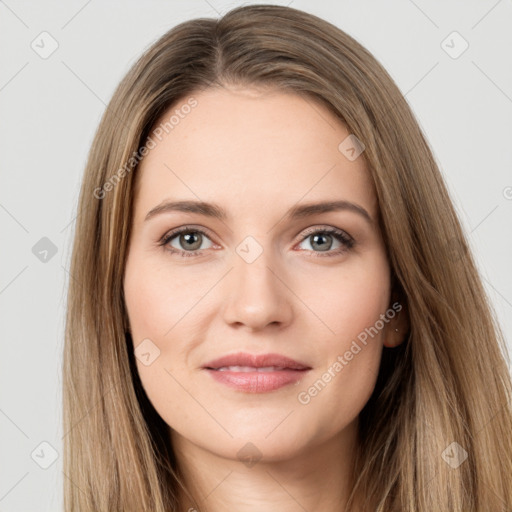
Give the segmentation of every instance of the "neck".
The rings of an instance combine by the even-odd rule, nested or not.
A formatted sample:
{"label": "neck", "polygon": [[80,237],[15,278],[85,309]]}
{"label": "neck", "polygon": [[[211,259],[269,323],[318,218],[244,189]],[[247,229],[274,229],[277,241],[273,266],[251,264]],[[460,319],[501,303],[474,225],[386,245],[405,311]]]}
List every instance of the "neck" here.
{"label": "neck", "polygon": [[[172,430],[171,439],[185,486],[190,492],[196,503],[180,492],[180,512],[218,512],[232,509],[241,512],[259,510],[270,512],[296,512],[300,511],[345,512],[350,492],[350,486],[357,443],[357,420],[347,427],[335,437],[304,448],[287,459],[273,460],[268,456],[252,462],[235,460],[221,456],[191,442]],[[358,508],[351,508],[355,512]]]}

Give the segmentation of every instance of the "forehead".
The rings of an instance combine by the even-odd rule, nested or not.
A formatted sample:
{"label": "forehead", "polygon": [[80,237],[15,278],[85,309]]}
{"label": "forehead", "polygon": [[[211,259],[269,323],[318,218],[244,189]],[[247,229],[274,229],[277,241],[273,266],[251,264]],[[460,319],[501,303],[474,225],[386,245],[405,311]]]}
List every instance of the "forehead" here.
{"label": "forehead", "polygon": [[209,200],[243,210],[272,208],[280,204],[290,205],[302,200],[352,200],[362,204],[374,216],[377,206],[371,181],[362,156],[351,161],[340,151],[339,146],[350,134],[344,124],[320,102],[309,97],[289,92],[230,87],[226,88],[212,88],[189,95],[171,107],[155,125],[150,136],[155,143],[138,168],[137,203],[147,209],[166,198],[194,199]]}

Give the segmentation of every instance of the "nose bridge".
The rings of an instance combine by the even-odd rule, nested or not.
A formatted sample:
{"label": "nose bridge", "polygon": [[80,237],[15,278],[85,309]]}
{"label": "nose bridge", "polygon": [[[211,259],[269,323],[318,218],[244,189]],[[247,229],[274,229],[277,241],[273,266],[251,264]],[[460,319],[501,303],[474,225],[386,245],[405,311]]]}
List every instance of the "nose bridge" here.
{"label": "nose bridge", "polygon": [[271,237],[267,237],[257,240],[253,237],[247,237],[237,246],[233,255],[233,268],[228,278],[226,295],[227,297],[224,312],[226,322],[244,324],[254,329],[260,329],[271,323],[283,324],[289,322],[292,312],[290,301],[290,294],[282,280],[279,262],[270,245]]}

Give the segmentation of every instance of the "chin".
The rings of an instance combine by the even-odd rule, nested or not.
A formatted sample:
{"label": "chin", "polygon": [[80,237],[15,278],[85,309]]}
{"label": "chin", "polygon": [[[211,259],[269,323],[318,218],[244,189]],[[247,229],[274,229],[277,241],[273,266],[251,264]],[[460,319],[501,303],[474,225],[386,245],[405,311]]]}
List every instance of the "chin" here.
{"label": "chin", "polygon": [[214,452],[226,458],[241,462],[248,468],[252,467],[257,463],[264,463],[283,462],[292,459],[301,453],[305,448],[299,440],[291,438],[288,436],[277,436],[271,440],[263,435],[260,439],[252,436],[242,437],[237,437],[231,440],[223,446],[217,445],[212,447]]}

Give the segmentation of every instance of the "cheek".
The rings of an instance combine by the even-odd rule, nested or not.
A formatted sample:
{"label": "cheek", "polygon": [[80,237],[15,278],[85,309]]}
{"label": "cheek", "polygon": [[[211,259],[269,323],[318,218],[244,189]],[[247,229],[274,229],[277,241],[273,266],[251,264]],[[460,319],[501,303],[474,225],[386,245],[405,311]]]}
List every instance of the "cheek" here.
{"label": "cheek", "polygon": [[332,336],[336,339],[343,340],[351,339],[356,337],[368,327],[375,324],[381,314],[386,312],[387,306],[387,290],[381,289],[377,290],[369,288],[364,288],[360,282],[352,286],[347,286],[341,290],[331,290],[331,296],[335,296],[332,301],[327,300],[326,303],[320,311],[325,323],[330,327]]}
{"label": "cheek", "polygon": [[126,266],[124,284],[124,296],[129,319],[139,377],[149,399],[159,414],[170,425],[174,425],[176,417],[187,418],[190,414],[189,406],[185,407],[187,403],[187,395],[180,383],[185,383],[189,377],[186,371],[189,353],[195,344],[193,330],[194,326],[192,310],[211,284],[188,276],[186,280],[182,270],[170,271],[159,262],[133,251],[129,256]]}
{"label": "cheek", "polygon": [[296,397],[304,413],[318,419],[316,428],[327,436],[345,427],[349,421],[355,419],[373,392],[379,368],[382,351],[383,325],[380,315],[385,315],[389,305],[389,291],[388,268],[384,258],[362,268],[352,267],[345,272],[340,272],[337,279],[324,280],[327,285],[309,294],[308,298],[312,311],[319,311],[322,322],[330,329],[322,326],[316,337],[316,351],[322,361],[322,365],[301,386]]}
{"label": "cheek", "polygon": [[[340,350],[349,342],[375,323],[388,308],[390,295],[389,269],[386,260],[380,255],[371,261],[357,261],[335,270],[331,269],[320,278],[315,279],[315,286],[311,286],[312,279],[297,280],[300,286],[297,294],[301,297],[318,319],[318,334],[320,338],[326,340],[326,344],[323,348],[326,354],[331,354],[333,348]],[[309,319],[308,324],[313,326],[314,316],[306,315]]]}
{"label": "cheek", "polygon": [[[184,281],[183,271],[178,268],[171,272],[168,267],[163,267],[161,261],[157,261],[134,252],[127,261],[124,283],[124,290],[125,300],[133,336],[134,342],[147,338],[154,339],[155,343],[163,345],[162,340],[172,337],[173,330],[180,327],[187,314],[205,291],[200,279],[190,274]],[[161,347],[161,351],[165,349],[166,344]]]}

